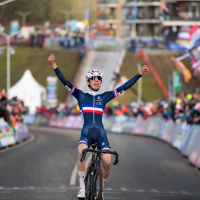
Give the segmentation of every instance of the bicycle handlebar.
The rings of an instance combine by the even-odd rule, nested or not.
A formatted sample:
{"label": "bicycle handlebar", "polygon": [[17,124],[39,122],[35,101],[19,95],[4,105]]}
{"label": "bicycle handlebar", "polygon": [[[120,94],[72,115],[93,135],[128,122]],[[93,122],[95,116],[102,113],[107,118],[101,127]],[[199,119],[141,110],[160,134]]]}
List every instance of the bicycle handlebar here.
{"label": "bicycle handlebar", "polygon": [[119,164],[118,153],[115,151],[110,151],[106,150],[102,151],[103,150],[98,150],[87,148],[88,149],[83,149],[82,152],[82,159],[81,157],[80,161],[83,162],[88,152],[102,153],[109,154],[113,154],[115,157],[115,162],[112,164],[115,165]]}

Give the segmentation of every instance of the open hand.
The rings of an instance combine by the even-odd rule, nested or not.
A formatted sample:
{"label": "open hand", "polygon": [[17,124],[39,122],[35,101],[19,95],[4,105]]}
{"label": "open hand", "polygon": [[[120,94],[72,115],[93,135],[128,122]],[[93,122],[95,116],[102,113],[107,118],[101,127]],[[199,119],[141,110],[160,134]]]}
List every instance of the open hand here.
{"label": "open hand", "polygon": [[49,63],[52,65],[55,63],[55,58],[54,54],[51,54],[48,58]]}
{"label": "open hand", "polygon": [[142,75],[146,74],[149,70],[149,68],[145,65],[144,65],[141,72],[138,74]]}

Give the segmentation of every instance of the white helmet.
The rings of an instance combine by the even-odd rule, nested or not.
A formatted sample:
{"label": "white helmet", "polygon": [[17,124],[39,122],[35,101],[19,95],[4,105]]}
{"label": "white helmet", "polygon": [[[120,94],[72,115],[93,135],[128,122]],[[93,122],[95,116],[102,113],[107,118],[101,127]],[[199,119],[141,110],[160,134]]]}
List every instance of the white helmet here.
{"label": "white helmet", "polygon": [[99,70],[94,69],[89,71],[88,72],[86,75],[86,81],[87,81],[93,76],[101,76],[101,79],[103,79],[103,75],[102,74]]}

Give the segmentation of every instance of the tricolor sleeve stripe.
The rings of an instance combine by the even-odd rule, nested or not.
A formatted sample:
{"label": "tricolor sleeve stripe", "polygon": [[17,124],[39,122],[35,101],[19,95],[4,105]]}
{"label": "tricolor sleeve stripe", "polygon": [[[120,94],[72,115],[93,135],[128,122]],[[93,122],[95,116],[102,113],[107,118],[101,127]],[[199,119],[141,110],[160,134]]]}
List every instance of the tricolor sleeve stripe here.
{"label": "tricolor sleeve stripe", "polygon": [[74,93],[75,89],[74,85],[70,92],[72,95]]}
{"label": "tricolor sleeve stripe", "polygon": [[118,96],[116,88],[114,91],[113,89],[114,96],[117,97]]}
{"label": "tricolor sleeve stripe", "polygon": [[111,151],[111,149],[107,147],[105,147],[101,149],[102,151],[106,150]]}
{"label": "tricolor sleeve stripe", "polygon": [[86,141],[82,140],[78,142],[78,145],[83,143],[87,145],[88,147],[88,143]]}

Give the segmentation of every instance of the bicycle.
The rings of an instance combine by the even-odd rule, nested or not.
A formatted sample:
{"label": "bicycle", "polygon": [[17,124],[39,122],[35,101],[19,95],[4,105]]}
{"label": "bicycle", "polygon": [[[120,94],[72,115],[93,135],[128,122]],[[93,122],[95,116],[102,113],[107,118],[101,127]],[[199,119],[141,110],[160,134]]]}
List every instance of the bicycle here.
{"label": "bicycle", "polygon": [[97,144],[92,144],[92,149],[89,148],[85,149],[82,150],[82,157],[80,161],[83,162],[88,152],[92,152],[92,157],[90,166],[87,169],[86,175],[84,181],[85,181],[85,185],[86,199],[89,200],[102,200],[102,179],[101,160],[101,154],[104,153],[109,154],[113,154],[115,157],[115,162],[112,164],[116,165],[119,163],[118,154],[116,151],[110,151],[104,150],[104,151],[97,149]]}

